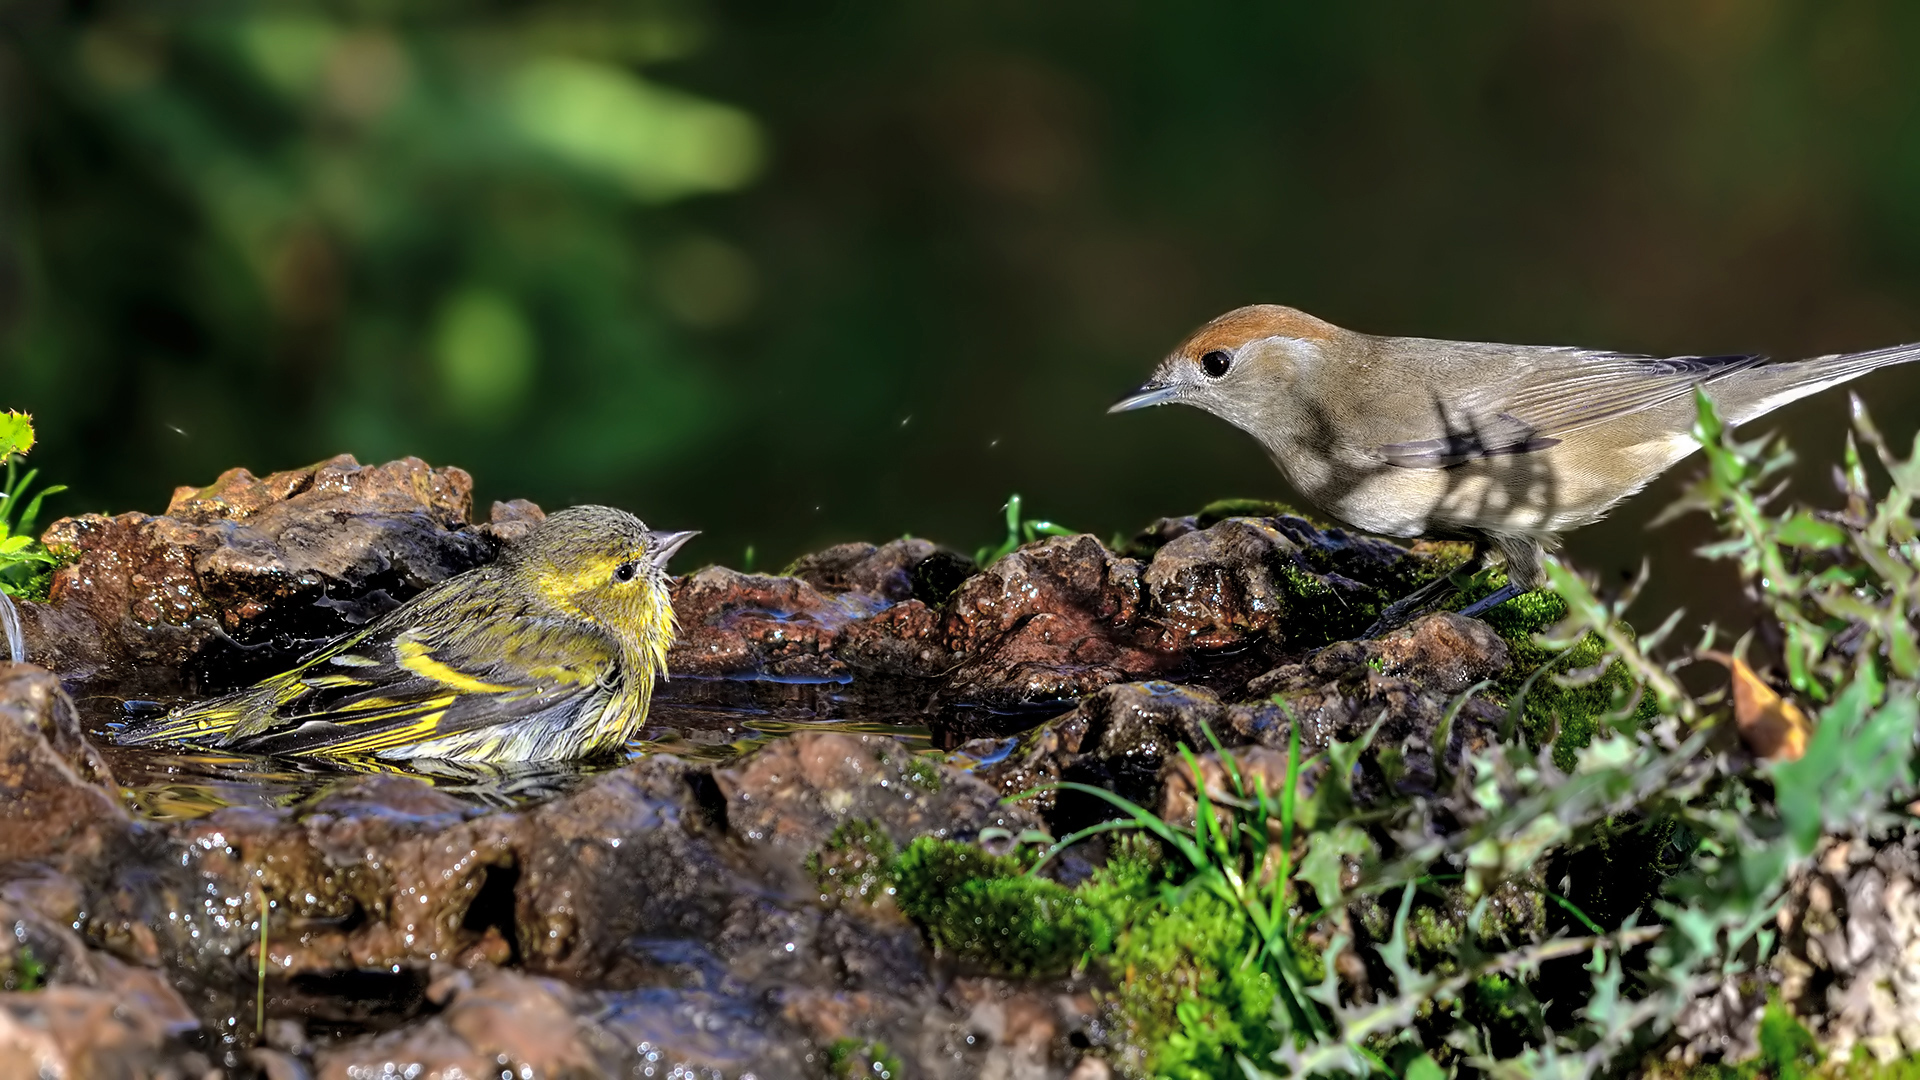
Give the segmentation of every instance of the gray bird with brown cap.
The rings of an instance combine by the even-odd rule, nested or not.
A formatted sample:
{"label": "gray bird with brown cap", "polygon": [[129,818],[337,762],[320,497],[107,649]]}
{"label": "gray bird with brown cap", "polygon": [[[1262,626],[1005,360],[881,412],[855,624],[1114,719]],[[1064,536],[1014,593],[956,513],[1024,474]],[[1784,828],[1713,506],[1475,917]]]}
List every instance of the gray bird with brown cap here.
{"label": "gray bird with brown cap", "polygon": [[1172,402],[1197,406],[1250,433],[1261,442],[1293,487],[1318,509],[1364,531],[1400,537],[1461,537],[1502,554],[1510,584],[1465,611],[1474,615],[1540,584],[1542,551],[1556,546],[1559,533],[1593,522],[1694,450],[1695,388],[1703,389],[1729,425],[1741,425],[1794,401],[1885,366],[1920,358],[1920,343],[1777,364],[1757,355],[1653,357],[1581,349],[1376,336],[1346,330],[1292,308],[1259,304],[1230,311],[1198,329],[1160,363],[1147,383],[1111,408],[1114,413]]}

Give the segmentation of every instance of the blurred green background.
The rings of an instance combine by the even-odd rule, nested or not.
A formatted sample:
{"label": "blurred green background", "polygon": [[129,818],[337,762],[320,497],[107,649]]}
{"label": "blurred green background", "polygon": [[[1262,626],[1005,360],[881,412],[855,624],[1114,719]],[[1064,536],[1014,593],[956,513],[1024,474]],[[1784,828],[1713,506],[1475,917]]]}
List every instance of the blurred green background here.
{"label": "blurred green background", "polygon": [[[1231,305],[1282,301],[1364,331],[1679,353],[1845,351],[1920,337],[1920,6],[1895,0],[1693,0],[1474,4],[1032,3],[376,3],[160,6],[15,2],[0,7],[0,403],[36,414],[43,475],[73,485],[49,511],[161,509],[175,484],[203,484],[234,464],[265,473],[348,451],[369,462],[409,454],[471,470],[481,498],[614,502],[661,526],[706,530],[683,561],[740,563],[750,543],[764,569],[828,542],[916,533],[966,549],[997,538],[1004,497],[1018,490],[1032,513],[1106,535],[1222,497],[1286,494],[1252,440],[1194,411],[1103,414],[1185,331]],[[1705,527],[1640,531],[1679,483],[1673,477],[1612,521],[1575,535],[1575,557],[1616,576],[1654,548],[1679,599],[1714,587],[1676,557]],[[1830,393],[1779,415],[1805,458],[1797,490],[1830,504],[1825,472],[1845,433],[1845,395]],[[1902,441],[1914,428],[1920,369],[1884,371],[1858,385]]]}

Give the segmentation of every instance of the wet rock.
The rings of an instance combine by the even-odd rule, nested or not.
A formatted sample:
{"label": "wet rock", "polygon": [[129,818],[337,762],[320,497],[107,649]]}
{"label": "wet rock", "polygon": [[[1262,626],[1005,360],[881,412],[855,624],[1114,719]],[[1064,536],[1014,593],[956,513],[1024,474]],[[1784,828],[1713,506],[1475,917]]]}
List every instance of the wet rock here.
{"label": "wet rock", "polygon": [[917,599],[911,599],[846,625],[839,641],[838,656],[857,673],[930,679],[943,675],[955,665],[956,659],[943,640],[941,617]]}
{"label": "wet rock", "polygon": [[337,612],[322,602],[351,603],[376,592],[388,595],[390,603],[495,557],[499,540],[467,527],[472,481],[462,469],[433,469],[415,457],[368,467],[343,454],[311,467],[257,478],[243,469],[230,470],[206,488],[176,490],[165,515],[85,515],[55,521],[43,538],[49,548],[71,560],[53,577],[48,604],[24,606],[30,656],[72,679],[99,674],[140,681],[174,676],[224,634],[248,642],[281,635],[302,639],[329,636],[350,627],[353,611]]}
{"label": "wet rock", "polygon": [[197,1080],[212,1068],[206,1056],[182,1044],[175,1026],[139,999],[126,997],[112,989],[59,985],[28,993],[0,993],[0,1073],[22,1077],[153,1078],[157,1080]]}
{"label": "wet rock", "polygon": [[1298,581],[1313,581],[1296,543],[1265,522],[1235,519],[1205,530],[1188,532],[1171,540],[1159,549],[1145,571],[1145,584],[1162,632],[1162,649],[1216,649],[1258,637],[1282,643]]}
{"label": "wet rock", "polygon": [[1368,662],[1376,663],[1382,674],[1410,678],[1428,689],[1442,693],[1459,693],[1480,680],[1495,678],[1508,667],[1509,650],[1505,641],[1486,623],[1450,612],[1437,612],[1364,645]]}
{"label": "wet rock", "polygon": [[0,1074],[15,1075],[7,1069],[26,1066],[19,1076],[198,1076],[209,1066],[205,1057],[191,1050],[183,1040],[199,1023],[161,970],[135,966],[92,948],[72,929],[84,901],[81,883],[45,870],[31,871],[15,866],[9,872],[19,875],[0,887],[0,926],[11,932],[0,933]]}
{"label": "wet rock", "polygon": [[41,859],[69,869],[96,865],[119,853],[134,829],[116,794],[111,775],[96,751],[85,741],[72,703],[52,674],[35,666],[0,663],[0,863]]}
{"label": "wet rock", "polygon": [[537,973],[613,984],[646,976],[645,965],[626,948],[635,937],[710,937],[724,924],[737,898],[752,892],[703,838],[703,816],[686,768],[669,757],[652,757],[603,776],[576,794],[521,811],[478,814],[411,777],[383,776],[351,781],[291,812],[235,808],[171,827],[167,843],[141,861],[118,867],[91,904],[90,933],[124,955],[166,964],[209,993],[204,1006],[217,1014],[235,987],[252,987],[261,905],[270,905],[267,950],[273,997],[318,1018],[358,1023],[358,1015],[338,1015],[325,981],[370,971],[391,973],[379,986],[367,982],[355,993],[399,1014],[418,1007],[423,975],[435,964],[474,966],[518,963]]}
{"label": "wet rock", "polygon": [[1072,1042],[1077,1035],[1082,1046],[1086,1045],[1085,1031],[1094,1023],[1096,1002],[1085,993],[1038,993],[1033,988],[990,978],[957,979],[951,995],[966,1012],[966,1027],[981,1051],[975,1076],[1033,1077],[1066,1075],[1068,1065],[1083,1058]]}
{"label": "wet rock", "polygon": [[800,558],[784,572],[826,592],[859,591],[896,604],[914,597],[913,578],[915,569],[938,550],[930,541],[903,537],[878,546],[867,543],[850,543],[835,546]]}
{"label": "wet rock", "polygon": [[948,605],[943,631],[948,649],[965,658],[951,674],[941,696],[949,702],[993,706],[1025,705],[1080,696],[1106,685],[1167,669],[1176,659],[1143,643],[1135,625],[1141,612],[1142,589],[1138,562],[1116,557],[1091,535],[1052,538],[1017,549],[963,584]]}
{"label": "wet rock", "polygon": [[672,596],[681,631],[668,657],[671,672],[706,677],[765,676],[808,679],[843,678],[849,667],[833,653],[845,626],[885,606],[886,601],[857,591],[828,595],[800,578],[744,574],[721,567],[709,567],[678,581]]}
{"label": "wet rock", "polygon": [[599,1010],[597,1004],[559,982],[491,969],[476,978],[465,972],[447,973],[430,992],[445,1006],[439,1015],[399,1031],[348,1041],[315,1054],[316,1075],[323,1080],[354,1080],[374,1076],[452,1077],[510,1076],[581,1077],[640,1075],[643,1055],[589,1017]]}
{"label": "wet rock", "polygon": [[724,800],[728,831],[749,845],[782,848],[802,856],[813,849],[841,822],[859,819],[879,822],[897,843],[925,834],[964,840],[989,826],[1016,830],[1038,824],[1027,812],[999,805],[997,792],[974,776],[946,766],[906,757],[891,739],[830,732],[800,734],[774,743],[732,767],[716,770],[712,776]]}
{"label": "wet rock", "polygon": [[958,588],[979,569],[974,560],[954,552],[942,549],[934,552],[915,566],[911,577],[912,597],[931,607],[943,607]]}

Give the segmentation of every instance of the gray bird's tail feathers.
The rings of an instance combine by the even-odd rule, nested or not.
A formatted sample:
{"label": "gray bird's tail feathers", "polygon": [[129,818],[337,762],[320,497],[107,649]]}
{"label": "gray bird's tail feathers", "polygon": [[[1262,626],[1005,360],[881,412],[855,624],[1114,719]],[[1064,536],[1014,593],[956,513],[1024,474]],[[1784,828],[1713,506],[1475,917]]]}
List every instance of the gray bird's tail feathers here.
{"label": "gray bird's tail feathers", "polygon": [[1738,426],[1790,403],[1884,367],[1920,359],[1920,342],[1848,354],[1836,354],[1794,362],[1766,364],[1731,373],[1726,378],[1709,381],[1705,387],[1728,422]]}

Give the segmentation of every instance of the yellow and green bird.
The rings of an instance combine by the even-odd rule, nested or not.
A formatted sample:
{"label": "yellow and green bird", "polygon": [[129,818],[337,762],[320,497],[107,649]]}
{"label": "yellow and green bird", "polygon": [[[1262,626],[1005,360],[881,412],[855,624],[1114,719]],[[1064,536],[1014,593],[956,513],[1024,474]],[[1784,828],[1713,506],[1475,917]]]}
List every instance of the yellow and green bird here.
{"label": "yellow and green bird", "polygon": [[450,578],[364,626],[325,644],[289,670],[245,689],[132,725],[116,736],[122,744],[184,743],[269,754],[395,760],[423,758],[495,762],[570,759],[619,748],[644,720],[655,679],[663,676],[676,628],[664,565],[694,532],[651,533],[635,516],[603,506],[582,506],[555,512],[490,564]]}

